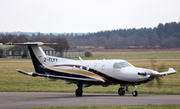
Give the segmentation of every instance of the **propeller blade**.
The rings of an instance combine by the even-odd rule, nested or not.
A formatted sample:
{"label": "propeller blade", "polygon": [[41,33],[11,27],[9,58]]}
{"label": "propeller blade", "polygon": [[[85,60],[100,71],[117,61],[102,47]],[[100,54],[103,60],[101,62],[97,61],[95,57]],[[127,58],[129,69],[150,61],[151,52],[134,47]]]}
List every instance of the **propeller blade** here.
{"label": "propeller blade", "polygon": [[166,67],[165,63],[162,63],[158,68],[157,72],[158,70],[158,72],[162,72],[166,71]]}
{"label": "propeller blade", "polygon": [[150,58],[151,65],[154,71],[155,69],[156,71],[156,65],[157,67],[156,63],[157,65],[157,56],[153,56],[151,57]]}
{"label": "propeller blade", "polygon": [[151,88],[153,85],[155,81],[157,84],[158,89],[162,88],[164,85],[163,80],[162,80],[160,76],[159,78],[159,72],[163,72],[166,68],[166,65],[163,63],[164,64],[160,64],[162,65],[157,68],[158,69],[156,72],[157,62],[157,58],[158,60],[157,56],[153,56],[149,58],[151,59],[150,60],[152,68],[154,71],[151,71],[151,73],[148,73],[152,76],[150,77],[155,79],[151,81],[147,83],[146,82],[146,87],[147,87]]}
{"label": "propeller blade", "polygon": [[154,84],[154,80],[151,81],[145,84],[146,87],[152,88],[153,84]]}
{"label": "propeller blade", "polygon": [[159,88],[160,90],[163,86],[164,88],[164,81],[160,78],[162,77],[156,77],[157,83],[158,90]]}

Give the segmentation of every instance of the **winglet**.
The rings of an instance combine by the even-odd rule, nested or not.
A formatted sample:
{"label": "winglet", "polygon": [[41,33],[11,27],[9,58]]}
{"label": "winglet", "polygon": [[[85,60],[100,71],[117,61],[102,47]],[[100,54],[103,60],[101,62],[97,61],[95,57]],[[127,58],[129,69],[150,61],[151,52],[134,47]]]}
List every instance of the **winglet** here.
{"label": "winglet", "polygon": [[169,68],[168,72],[176,72],[173,68]]}

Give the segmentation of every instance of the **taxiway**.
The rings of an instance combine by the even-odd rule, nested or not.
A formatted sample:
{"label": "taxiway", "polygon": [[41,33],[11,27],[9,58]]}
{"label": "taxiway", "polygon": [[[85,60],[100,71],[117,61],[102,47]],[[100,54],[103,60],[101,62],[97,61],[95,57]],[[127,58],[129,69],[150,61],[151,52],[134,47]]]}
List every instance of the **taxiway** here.
{"label": "taxiway", "polygon": [[154,105],[169,104],[180,104],[180,95],[165,95],[145,94],[140,94],[136,97],[134,97],[130,94],[125,94],[124,96],[120,96],[117,94],[110,94],[84,93],[82,97],[76,97],[74,93],[60,93],[42,92],[0,92],[0,109],[23,109],[29,107],[46,107],[55,106],[64,107],[83,106],[87,105],[90,106],[98,106],[117,105],[146,105],[150,104]]}

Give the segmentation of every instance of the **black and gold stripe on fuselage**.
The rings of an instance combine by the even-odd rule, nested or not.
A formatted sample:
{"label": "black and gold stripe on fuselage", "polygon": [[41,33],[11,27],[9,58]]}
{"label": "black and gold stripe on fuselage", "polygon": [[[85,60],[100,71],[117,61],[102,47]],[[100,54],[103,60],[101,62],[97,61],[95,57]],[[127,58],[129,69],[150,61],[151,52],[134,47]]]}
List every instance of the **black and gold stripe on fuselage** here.
{"label": "black and gold stripe on fuselage", "polygon": [[[78,65],[73,65],[67,64],[65,65],[55,65],[48,67],[47,66],[44,70],[50,74],[60,76],[71,77],[74,81],[75,80],[77,79],[77,81],[80,80],[86,81],[87,78],[88,81],[92,80],[92,82],[95,81],[99,84],[100,83],[105,84],[105,83],[109,84],[113,83],[118,84],[129,84],[131,85],[135,83],[139,84],[144,83],[150,80],[146,80],[138,82],[130,82],[117,79],[112,77],[105,74],[100,71],[96,70],[92,68],[87,68],[86,66]],[[72,71],[73,67],[78,68],[82,67],[82,70],[73,70]],[[71,67],[68,69],[66,69],[62,67]],[[72,78],[77,78],[75,79]]]}

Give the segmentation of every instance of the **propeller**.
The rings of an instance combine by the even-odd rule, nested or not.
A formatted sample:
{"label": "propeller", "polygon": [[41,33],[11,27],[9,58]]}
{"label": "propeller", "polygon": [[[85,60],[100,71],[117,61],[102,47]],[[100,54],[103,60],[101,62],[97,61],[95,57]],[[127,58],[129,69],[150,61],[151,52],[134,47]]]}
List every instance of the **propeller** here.
{"label": "propeller", "polygon": [[[157,85],[159,89],[163,87],[164,85],[164,81],[160,78],[163,78],[161,76],[157,76],[156,78],[157,82]],[[164,72],[166,70],[166,66],[165,63],[163,63],[158,67],[157,71],[160,72]]]}
{"label": "propeller", "polygon": [[150,57],[150,60],[152,68],[154,71],[151,71],[151,75],[150,73],[151,77],[150,79],[155,79],[145,84],[146,86],[151,88],[153,85],[155,81],[156,81],[158,89],[162,88],[164,85],[164,81],[163,83],[162,77],[158,76],[159,72],[161,72],[165,71],[166,67],[165,63],[162,63],[158,68],[157,62],[157,58],[158,60],[157,56],[154,56]]}
{"label": "propeller", "polygon": [[158,56],[154,56],[150,57],[150,59],[151,65],[154,71],[156,70],[157,57]]}

